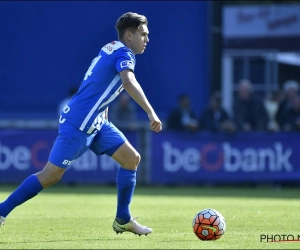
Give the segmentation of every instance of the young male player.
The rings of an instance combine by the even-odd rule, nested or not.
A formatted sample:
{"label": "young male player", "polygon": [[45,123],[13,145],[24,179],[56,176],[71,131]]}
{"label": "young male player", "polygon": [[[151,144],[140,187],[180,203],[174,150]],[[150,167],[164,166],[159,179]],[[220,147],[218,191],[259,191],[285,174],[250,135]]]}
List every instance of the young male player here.
{"label": "young male player", "polygon": [[120,164],[116,178],[117,188],[117,206],[116,217],[113,223],[113,230],[118,233],[129,232],[141,235],[146,235],[152,232],[151,228],[141,225],[131,216],[129,207],[136,183],[136,172],[140,159],[140,155],[127,140],[123,134],[112,123],[108,122],[107,114],[109,105],[123,89],[145,110],[150,121],[150,129],[156,132],[162,131],[162,124],[146,97],[140,85],[135,78],[134,70],[136,61],[134,55],[143,53],[149,40],[148,36],[149,32],[147,27],[148,23],[146,17],[135,13],[129,12],[124,14],[117,20],[116,25],[119,40],[106,44],[100,51],[98,55],[92,62],[86,73],[79,89],[62,111],[59,121],[59,133],[49,156],[49,160],[43,170],[30,176],[4,201],[0,205],[0,226],[4,224],[5,219],[10,212],[17,206],[32,198],[45,188],[59,181],[70,164],[90,148],[96,155],[106,154],[110,156]]}

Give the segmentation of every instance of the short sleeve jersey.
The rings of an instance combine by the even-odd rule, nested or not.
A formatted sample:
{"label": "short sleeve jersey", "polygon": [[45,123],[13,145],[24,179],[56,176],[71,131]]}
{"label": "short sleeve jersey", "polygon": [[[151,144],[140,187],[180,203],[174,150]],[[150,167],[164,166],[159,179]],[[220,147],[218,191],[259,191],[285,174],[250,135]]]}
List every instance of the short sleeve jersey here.
{"label": "short sleeve jersey", "polygon": [[106,44],[100,51],[97,57],[93,59],[92,63],[86,73],[79,89],[62,111],[60,120],[65,119],[78,128],[83,131],[88,131],[90,128],[97,120],[98,115],[102,113],[115,98],[119,95],[123,88],[119,73],[124,70],[128,69],[134,71],[136,60],[132,51],[119,41],[113,41],[113,42]]}

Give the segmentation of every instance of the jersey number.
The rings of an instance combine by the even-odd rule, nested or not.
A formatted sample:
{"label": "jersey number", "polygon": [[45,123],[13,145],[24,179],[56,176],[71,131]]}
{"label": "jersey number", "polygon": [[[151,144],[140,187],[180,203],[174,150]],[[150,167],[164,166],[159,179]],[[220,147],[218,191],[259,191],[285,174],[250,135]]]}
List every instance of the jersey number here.
{"label": "jersey number", "polygon": [[95,58],[93,60],[85,75],[84,80],[86,80],[92,73],[92,71],[96,64],[99,60],[101,57],[101,55],[100,55]]}

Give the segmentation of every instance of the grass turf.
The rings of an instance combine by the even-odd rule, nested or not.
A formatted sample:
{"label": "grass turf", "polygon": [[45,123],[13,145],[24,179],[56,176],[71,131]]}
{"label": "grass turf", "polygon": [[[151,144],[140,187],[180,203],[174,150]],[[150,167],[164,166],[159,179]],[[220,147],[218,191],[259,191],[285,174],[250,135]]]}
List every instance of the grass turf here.
{"label": "grass turf", "polygon": [[[275,189],[268,187],[143,187],[137,186],[131,207],[132,216],[141,216],[138,220],[141,224],[150,226],[155,230],[151,235],[139,237],[130,233],[116,234],[112,229],[112,223],[115,215],[116,191],[114,187],[102,186],[70,186],[56,185],[45,190],[33,199],[16,208],[8,217],[5,226],[0,229],[0,249],[7,249],[283,249],[300,249],[300,242],[272,242],[260,241],[261,235],[293,235],[296,240],[300,234],[300,218],[299,214],[300,196],[298,188],[287,188]],[[221,212],[226,220],[226,231],[222,238],[216,241],[201,241],[192,233],[192,220],[196,213],[205,208],[213,208]],[[0,186],[0,200],[4,199],[14,190],[15,186]]]}

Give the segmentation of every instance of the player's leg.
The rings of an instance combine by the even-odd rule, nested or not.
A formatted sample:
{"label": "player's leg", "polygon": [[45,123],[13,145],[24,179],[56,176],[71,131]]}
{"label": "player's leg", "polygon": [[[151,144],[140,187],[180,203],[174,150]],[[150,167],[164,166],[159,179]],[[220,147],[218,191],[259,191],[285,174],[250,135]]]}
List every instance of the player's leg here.
{"label": "player's leg", "polygon": [[122,233],[127,231],[132,232],[139,235],[147,235],[153,231],[150,227],[140,225],[135,219],[131,217],[130,210],[129,208],[132,198],[136,184],[136,174],[138,165],[140,161],[140,155],[127,140],[115,152],[111,157],[118,162],[121,166],[118,171],[116,180],[118,192],[118,198],[116,218],[113,224],[114,230],[118,233]]}
{"label": "player's leg", "polygon": [[108,155],[118,162],[121,166],[118,171],[116,178],[117,192],[117,206],[116,219],[114,222],[113,227],[116,232],[121,232],[128,231],[139,234],[147,234],[153,231],[152,229],[139,225],[131,216],[129,208],[136,184],[136,174],[138,165],[140,161],[140,155],[127,140],[123,133],[118,130],[113,124],[106,122],[101,129],[99,133],[95,138],[91,146],[91,150],[97,155],[104,154]]}
{"label": "player's leg", "polygon": [[116,180],[117,189],[118,193],[117,202],[117,206],[116,219],[119,223],[124,224],[130,222],[131,216],[129,208],[132,198],[136,184],[136,174],[138,165],[140,161],[140,155],[127,140],[110,156],[119,163],[120,167],[117,173]]}
{"label": "player's leg", "polygon": [[43,170],[26,178],[16,190],[10,195],[9,195],[7,199],[0,204],[0,226],[4,224],[4,221],[8,214],[16,207],[20,205],[30,199],[34,197],[45,188],[59,181],[63,174],[65,169],[56,166],[52,163],[48,162]]}
{"label": "player's leg", "polygon": [[32,175],[28,177],[27,177],[15,191],[10,195],[9,195],[7,199],[1,203],[0,204],[0,226],[4,225],[4,221],[8,214],[17,206],[32,198],[38,194],[43,188],[42,184],[41,184],[36,176],[37,175]]}
{"label": "player's leg", "polygon": [[49,160],[44,169],[37,173],[30,176],[26,179],[21,184],[4,202],[0,203],[0,226],[4,224],[5,217],[17,206],[20,205],[35,196],[45,188],[58,182],[71,162],[77,158],[87,150],[90,145],[86,145],[88,140],[91,144],[94,135],[88,135],[79,130],[66,122],[64,124],[60,124],[59,134],[50,153]]}

